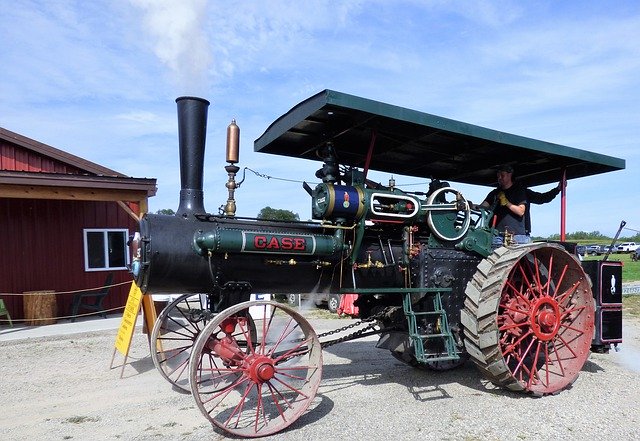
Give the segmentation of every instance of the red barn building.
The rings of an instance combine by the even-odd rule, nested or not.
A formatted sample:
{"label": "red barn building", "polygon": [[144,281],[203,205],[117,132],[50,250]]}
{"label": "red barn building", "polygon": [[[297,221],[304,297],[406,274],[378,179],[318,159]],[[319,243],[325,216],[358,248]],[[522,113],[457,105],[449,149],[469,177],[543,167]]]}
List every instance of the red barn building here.
{"label": "red barn building", "polygon": [[[137,230],[137,218],[146,211],[148,198],[156,194],[156,179],[133,178],[10,131],[0,127],[0,294],[13,320],[23,319],[23,292],[49,290],[65,292],[98,287],[104,284],[107,274],[114,273],[114,284],[133,280],[127,268],[130,258],[126,243],[129,236]],[[103,304],[105,310],[125,306],[130,284],[123,284],[111,289]],[[56,295],[57,317],[69,316],[73,293]]]}

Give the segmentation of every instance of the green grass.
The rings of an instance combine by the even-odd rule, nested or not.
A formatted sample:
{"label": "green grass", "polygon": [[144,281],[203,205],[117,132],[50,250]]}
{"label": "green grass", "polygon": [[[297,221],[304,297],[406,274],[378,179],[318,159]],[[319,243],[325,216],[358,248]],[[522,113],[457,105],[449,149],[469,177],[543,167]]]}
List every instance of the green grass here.
{"label": "green grass", "polygon": [[[629,282],[640,281],[640,261],[635,261],[635,262],[631,260],[631,254],[613,254],[613,253],[609,255],[608,261],[619,261],[623,262],[622,277],[623,282]],[[589,256],[584,259],[587,260],[601,260],[604,256]]]}
{"label": "green grass", "polygon": [[[620,261],[623,263],[622,274],[622,282],[633,282],[640,281],[640,261],[631,261],[631,254],[626,253],[622,254],[613,253],[608,256],[608,261]],[[640,317],[640,295],[625,295],[623,298],[623,308],[626,313],[636,317]],[[605,256],[587,256],[584,260],[600,260]]]}
{"label": "green grass", "polygon": [[624,295],[623,298],[623,307],[624,311],[636,317],[640,317],[640,295]]}

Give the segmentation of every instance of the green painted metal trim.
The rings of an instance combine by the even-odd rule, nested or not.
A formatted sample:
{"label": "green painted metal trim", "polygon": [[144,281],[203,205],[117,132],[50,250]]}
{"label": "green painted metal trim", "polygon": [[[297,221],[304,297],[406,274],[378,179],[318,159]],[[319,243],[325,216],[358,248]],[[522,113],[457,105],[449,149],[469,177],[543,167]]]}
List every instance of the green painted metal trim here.
{"label": "green painted metal trim", "polygon": [[322,108],[327,102],[325,98],[325,94],[330,91],[327,89],[303,101],[295,106],[285,114],[276,119],[254,143],[254,151],[258,152],[264,147],[268,145],[286,132],[297,123],[305,119],[310,115]]}

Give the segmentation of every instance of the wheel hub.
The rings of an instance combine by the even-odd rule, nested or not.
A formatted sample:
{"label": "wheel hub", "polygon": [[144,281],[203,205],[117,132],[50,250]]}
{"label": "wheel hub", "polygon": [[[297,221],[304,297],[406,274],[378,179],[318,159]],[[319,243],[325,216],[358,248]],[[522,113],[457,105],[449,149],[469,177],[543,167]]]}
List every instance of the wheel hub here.
{"label": "wheel hub", "polygon": [[272,379],[275,375],[276,370],[272,358],[265,356],[256,356],[247,360],[247,364],[245,370],[250,378],[256,383],[264,383]]}
{"label": "wheel hub", "polygon": [[542,297],[535,303],[531,309],[530,320],[531,327],[536,337],[543,341],[548,341],[554,338],[556,335],[560,326],[560,319],[561,315],[559,309],[557,301],[549,297]]}

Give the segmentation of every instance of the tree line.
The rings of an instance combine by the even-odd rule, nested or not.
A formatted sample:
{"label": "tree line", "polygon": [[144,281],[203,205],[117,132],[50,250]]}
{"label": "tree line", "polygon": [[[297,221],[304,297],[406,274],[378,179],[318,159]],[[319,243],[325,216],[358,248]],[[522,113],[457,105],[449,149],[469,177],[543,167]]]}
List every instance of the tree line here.
{"label": "tree line", "polygon": [[[579,231],[571,233],[566,233],[566,241],[592,242],[594,243],[601,242],[606,243],[610,242],[614,239],[597,231],[588,232],[582,231]],[[629,241],[640,242],[640,232],[634,236],[630,237],[619,237],[617,242],[624,241]],[[533,237],[534,240],[549,240],[560,241],[560,234],[554,234],[547,237]]]}
{"label": "tree line", "polygon": [[[261,209],[257,216],[258,219],[268,220],[291,221],[299,221],[300,219],[298,213],[295,213],[289,210],[277,209],[268,206]],[[156,214],[169,215],[175,215],[175,211],[172,209],[160,209],[156,211]]]}

